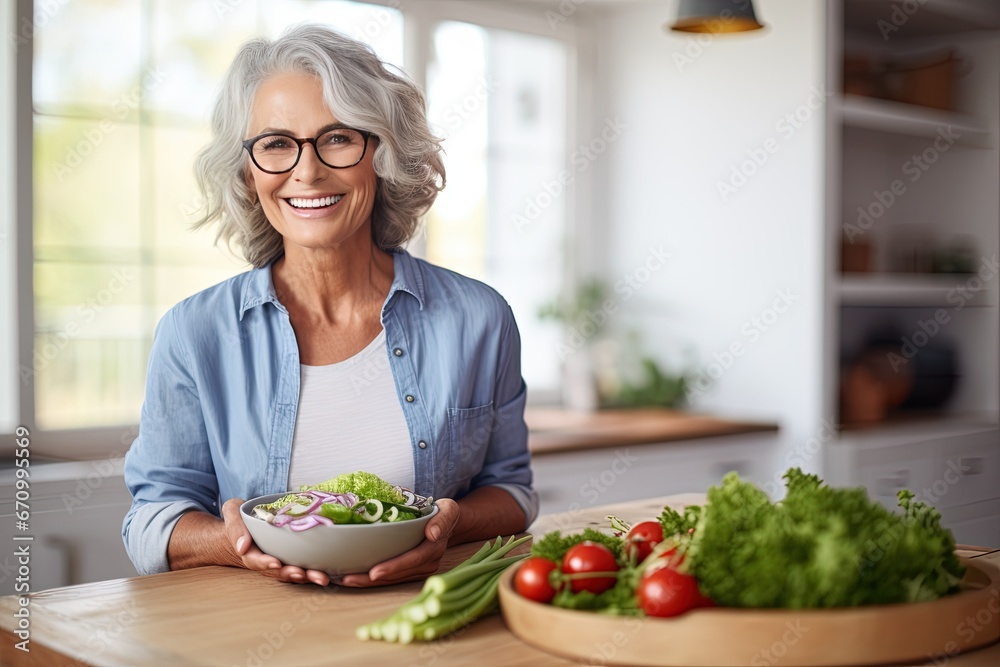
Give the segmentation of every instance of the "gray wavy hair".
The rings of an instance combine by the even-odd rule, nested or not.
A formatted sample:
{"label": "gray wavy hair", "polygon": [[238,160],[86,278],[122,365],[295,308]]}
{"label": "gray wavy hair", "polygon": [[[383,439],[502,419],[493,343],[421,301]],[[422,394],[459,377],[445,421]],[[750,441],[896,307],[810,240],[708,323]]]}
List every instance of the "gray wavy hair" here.
{"label": "gray wavy hair", "polygon": [[372,132],[379,138],[372,161],[378,179],[372,217],[373,240],[382,250],[402,247],[416,232],[422,215],[430,208],[446,181],[439,139],[433,135],[426,118],[424,94],[412,81],[389,70],[368,45],[319,24],[302,24],[291,27],[275,40],[256,38],[244,43],[226,74],[212,117],[213,140],[198,154],[195,166],[196,180],[206,203],[206,214],[194,223],[195,229],[218,222],[217,240],[239,247],[245,259],[256,268],[268,265],[283,254],[283,237],[271,226],[246,179],[248,163],[242,143],[249,128],[253,101],[260,84],[272,75],[285,72],[304,72],[320,78],[326,103],[342,123]]}

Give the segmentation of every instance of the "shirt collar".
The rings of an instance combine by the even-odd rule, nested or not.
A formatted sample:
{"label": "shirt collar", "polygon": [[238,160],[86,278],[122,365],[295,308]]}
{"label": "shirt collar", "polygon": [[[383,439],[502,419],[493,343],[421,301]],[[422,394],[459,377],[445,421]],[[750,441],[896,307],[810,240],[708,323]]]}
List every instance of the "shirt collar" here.
{"label": "shirt collar", "polygon": [[396,291],[407,292],[417,299],[421,311],[424,307],[425,295],[425,288],[423,282],[423,275],[418,266],[418,261],[407,251],[401,248],[390,251],[394,259],[394,278],[390,288],[383,309],[383,313]]}
{"label": "shirt collar", "polygon": [[239,315],[241,321],[245,312],[250,309],[269,302],[273,303],[280,309],[285,309],[278,300],[272,279],[271,270],[271,263],[266,266],[249,271],[243,285],[241,297],[241,303]]}
{"label": "shirt collar", "polygon": [[[423,310],[425,298],[424,283],[416,259],[404,249],[395,249],[390,251],[394,261],[394,277],[383,307],[383,313],[396,292],[400,291],[408,293],[417,299],[420,309]],[[269,302],[274,303],[280,310],[284,309],[277,297],[272,280],[271,264],[249,271],[242,290],[239,317],[240,321],[247,310]]]}

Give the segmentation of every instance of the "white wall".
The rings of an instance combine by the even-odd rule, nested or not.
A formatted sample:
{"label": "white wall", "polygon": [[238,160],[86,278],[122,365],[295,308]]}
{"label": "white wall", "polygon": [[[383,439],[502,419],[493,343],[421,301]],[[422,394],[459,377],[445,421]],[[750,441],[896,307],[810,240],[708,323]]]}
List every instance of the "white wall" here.
{"label": "white wall", "polygon": [[[628,129],[594,165],[594,205],[598,221],[604,219],[610,276],[644,278],[642,267],[652,247],[664,247],[672,255],[665,268],[654,272],[634,295],[615,294],[625,309],[615,325],[640,329],[648,349],[664,360],[684,361],[684,349],[702,370],[721,356],[713,373],[719,376],[704,394],[695,398],[694,408],[724,414],[774,419],[780,422],[786,447],[800,447],[821,428],[824,108],[810,110],[807,104],[819,105],[824,82],[825,4],[822,0],[757,0],[756,7],[767,31],[717,39],[665,32],[661,26],[673,15],[675,3],[615,8],[594,20],[598,44],[599,119],[621,117]],[[773,151],[743,186],[723,197],[718,188],[752,152],[765,153]],[[783,289],[796,299],[759,338],[753,338],[751,318],[764,315]],[[742,354],[729,362],[724,353],[735,343],[742,344]],[[797,112],[807,118],[797,129],[783,119]],[[808,458],[806,466],[819,469],[819,455]]]}
{"label": "white wall", "polygon": [[7,149],[0,152],[0,433],[12,433],[17,419],[18,403],[17,392],[19,385],[17,373],[16,302],[15,298],[16,272],[15,267],[16,253],[14,183],[14,139],[14,69],[15,51],[7,42],[6,37],[14,33],[15,2],[4,3],[0,15],[0,35],[5,37],[0,53],[0,136]]}

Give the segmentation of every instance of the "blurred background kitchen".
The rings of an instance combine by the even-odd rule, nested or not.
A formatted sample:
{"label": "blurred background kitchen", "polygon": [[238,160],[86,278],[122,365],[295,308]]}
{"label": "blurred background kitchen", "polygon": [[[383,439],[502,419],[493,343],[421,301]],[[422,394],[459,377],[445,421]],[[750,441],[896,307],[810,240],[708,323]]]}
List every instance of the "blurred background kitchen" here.
{"label": "blurred background kitchen", "polygon": [[[732,469],[780,497],[782,473],[791,465],[822,474],[832,484],[862,485],[889,507],[902,487],[937,506],[960,542],[1000,547],[1000,266],[1000,4],[989,0],[566,0],[483,1],[393,0],[10,0],[0,8],[0,316],[0,453],[0,542],[33,534],[32,590],[135,574],[121,546],[120,523],[130,501],[121,479],[121,459],[136,433],[148,351],[156,322],[173,303],[247,268],[208,234],[188,231],[201,206],[192,177],[192,157],[208,137],[207,119],[217,84],[241,41],[301,21],[325,21],[362,40],[425,87],[431,118],[444,138],[449,181],[411,252],[494,285],[510,302],[520,325],[536,479],[544,513],[566,513],[617,501],[706,489]],[[19,424],[30,430],[30,524],[18,531],[15,437]],[[17,564],[12,549],[0,549],[0,594],[12,593]]]}

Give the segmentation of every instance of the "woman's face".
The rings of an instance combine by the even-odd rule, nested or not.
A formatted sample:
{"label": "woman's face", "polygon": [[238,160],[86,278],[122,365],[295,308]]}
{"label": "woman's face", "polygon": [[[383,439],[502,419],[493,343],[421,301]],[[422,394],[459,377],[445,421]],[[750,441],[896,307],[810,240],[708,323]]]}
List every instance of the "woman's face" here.
{"label": "woman's face", "polygon": [[[312,145],[304,144],[300,159],[292,171],[279,174],[269,174],[259,169],[248,156],[248,183],[255,190],[268,221],[283,237],[287,255],[290,244],[314,250],[339,248],[347,242],[370,242],[371,214],[375,198],[377,179],[372,162],[376,139],[370,138],[362,161],[353,167],[338,169],[328,167],[319,160]],[[320,78],[311,75],[293,72],[274,75],[262,82],[254,99],[249,134],[252,138],[266,132],[281,132],[297,138],[314,138],[330,125],[338,122],[324,102]],[[317,206],[317,200],[333,197],[333,204]]]}

